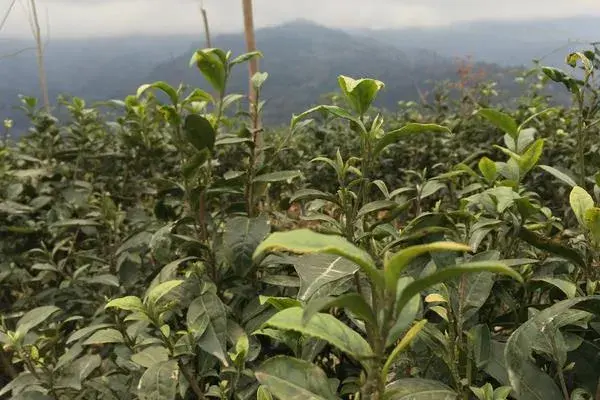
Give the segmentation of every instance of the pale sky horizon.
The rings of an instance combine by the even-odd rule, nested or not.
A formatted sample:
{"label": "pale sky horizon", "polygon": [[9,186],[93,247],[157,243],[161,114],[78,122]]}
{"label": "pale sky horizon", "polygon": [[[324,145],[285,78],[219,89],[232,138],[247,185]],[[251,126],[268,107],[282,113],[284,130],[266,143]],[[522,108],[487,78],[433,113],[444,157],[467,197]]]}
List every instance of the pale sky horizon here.
{"label": "pale sky horizon", "polygon": [[[254,0],[254,15],[257,28],[274,25],[300,18],[307,19],[334,28],[388,28],[441,26],[459,22],[490,20],[516,20],[547,19],[576,16],[600,16],[600,0],[376,0]],[[51,38],[63,38],[130,35],[135,34],[187,34],[202,33],[201,17],[199,11],[201,0],[37,0],[43,32],[49,30]],[[238,32],[242,30],[241,0],[204,0],[204,6],[208,13],[212,33]],[[31,38],[31,33],[27,20],[26,0],[18,0],[0,33],[0,39],[15,37]],[[0,21],[11,4],[13,0],[0,0]]]}

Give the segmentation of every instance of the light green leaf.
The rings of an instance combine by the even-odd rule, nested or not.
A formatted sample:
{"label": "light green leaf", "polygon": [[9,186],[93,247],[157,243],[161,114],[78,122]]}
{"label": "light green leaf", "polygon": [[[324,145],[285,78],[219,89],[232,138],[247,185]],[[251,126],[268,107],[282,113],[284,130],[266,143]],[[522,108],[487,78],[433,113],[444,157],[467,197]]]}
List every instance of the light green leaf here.
{"label": "light green leaf", "polygon": [[297,170],[290,171],[280,171],[268,173],[254,177],[254,182],[273,182],[290,181],[294,179],[302,176],[301,171]]}
{"label": "light green leaf", "polygon": [[98,226],[102,225],[98,222],[93,220],[85,219],[67,219],[52,223],[49,227],[52,228],[60,228],[75,227]]}
{"label": "light green leaf", "polygon": [[110,308],[116,308],[129,311],[144,312],[144,307],[142,303],[141,299],[136,296],[127,296],[111,300],[105,307],[105,309]]}
{"label": "light green leaf", "polygon": [[584,214],[584,219],[585,225],[589,232],[593,242],[597,247],[600,242],[600,208],[597,207],[593,207],[586,210]]}
{"label": "light green leaf", "polygon": [[158,363],[167,361],[169,358],[169,351],[165,348],[161,346],[151,346],[146,348],[140,352],[132,355],[130,360],[145,368],[149,368]]}
{"label": "light green leaf", "polygon": [[299,229],[294,231],[272,233],[267,239],[260,244],[254,253],[254,258],[257,258],[267,251],[286,251],[301,254],[320,253],[337,255],[344,257],[360,266],[374,283],[382,286],[383,282],[383,278],[380,271],[376,268],[372,259],[369,254],[364,251],[340,236],[328,235],[315,232],[308,229]]}
{"label": "light green leaf", "polygon": [[478,110],[477,114],[482,116],[497,127],[506,133],[510,135],[513,139],[517,139],[518,135],[518,126],[515,120],[509,115],[495,109],[487,108]]}
{"label": "light green leaf", "polygon": [[293,131],[299,121],[311,114],[317,112],[327,112],[338,117],[345,119],[354,123],[360,128],[363,133],[366,133],[366,129],[361,121],[346,110],[340,107],[331,105],[321,105],[310,109],[298,115],[293,115],[290,126]]}
{"label": "light green leaf", "polygon": [[412,326],[396,346],[392,352],[387,359],[382,370],[382,376],[386,376],[389,369],[395,360],[403,350],[409,346],[414,340],[418,334],[428,322],[427,320],[422,320]]}
{"label": "light green leaf", "polygon": [[254,58],[262,58],[262,53],[259,51],[251,51],[253,52],[248,52],[240,55],[231,60],[230,63],[231,66],[246,62]]}
{"label": "light green leaf", "polygon": [[338,76],[338,83],[343,93],[350,104],[359,115],[364,115],[369,109],[373,101],[376,97],[379,91],[384,87],[384,83],[380,81],[372,79],[360,79],[356,80],[352,78],[342,75]]}
{"label": "light green leaf", "polygon": [[538,139],[522,154],[520,160],[518,160],[521,176],[525,175],[528,172],[537,164],[542,154],[543,150],[544,143],[544,139]]}
{"label": "light green leaf", "polygon": [[266,361],[255,371],[255,375],[258,381],[268,389],[273,395],[282,400],[335,400],[339,399],[332,390],[329,384],[326,374],[318,366],[303,360],[286,356],[278,356],[270,358]]}
{"label": "light green leaf", "polygon": [[175,399],[178,380],[179,378],[179,368],[176,360],[169,360],[169,361],[157,363],[148,368],[142,376],[138,384],[138,395],[140,400],[171,400]]}
{"label": "light green leaf", "polygon": [[29,311],[18,320],[16,326],[16,332],[18,336],[22,337],[26,334],[32,329],[49,319],[51,315],[62,310],[55,306],[41,306],[33,309]]}
{"label": "light green leaf", "polygon": [[167,94],[173,105],[178,104],[178,95],[176,90],[166,82],[162,81],[158,81],[151,84],[145,84],[140,86],[137,91],[136,96],[138,99],[149,89],[158,89]]}
{"label": "light green leaf", "polygon": [[419,378],[405,378],[394,381],[386,386],[383,400],[456,400],[458,395],[449,387],[438,381],[430,380]]}
{"label": "light green leaf", "polygon": [[479,162],[478,166],[480,171],[484,177],[488,182],[492,182],[496,179],[497,175],[497,170],[496,163],[487,157],[482,157]]}
{"label": "light green leaf", "polygon": [[260,295],[259,300],[260,304],[269,304],[276,308],[279,311],[287,308],[296,307],[301,307],[302,303],[294,298],[284,297],[280,297],[266,296]]}
{"label": "light green leaf", "polygon": [[568,175],[553,167],[546,165],[539,165],[538,167],[549,173],[561,181],[572,187],[577,186],[575,180]]}
{"label": "light green leaf", "polygon": [[330,314],[318,313],[312,317],[306,325],[303,324],[303,310],[299,307],[294,307],[280,311],[265,322],[265,326],[286,330],[290,330],[299,332],[305,335],[315,337],[326,341],[359,361],[364,362],[366,358],[372,357],[373,353],[368,343],[356,332]]}
{"label": "light green leaf", "polygon": [[166,295],[171,291],[182,284],[185,281],[181,280],[169,280],[149,289],[149,290],[145,296],[145,300],[146,304],[156,305],[160,299]]}
{"label": "light green leaf", "polygon": [[225,307],[217,295],[209,291],[207,291],[192,302],[189,307],[186,319],[188,328],[196,337],[198,346],[208,353],[218,358],[226,367],[228,364],[226,353],[227,321],[227,313]]}
{"label": "light green leaf", "polygon": [[394,292],[397,282],[403,271],[407,268],[411,261],[420,256],[432,252],[437,252],[458,251],[462,252],[472,250],[468,245],[458,243],[441,241],[442,242],[437,242],[420,245],[411,246],[396,253],[384,261],[384,266],[385,282],[388,289],[392,292]]}
{"label": "light green leaf", "polygon": [[451,133],[450,129],[436,124],[409,123],[401,128],[386,133],[376,144],[373,153],[376,156],[388,146],[407,136],[411,136],[417,134],[432,132],[433,133]]}
{"label": "light green leaf", "polygon": [[83,345],[91,345],[111,343],[123,343],[124,339],[122,335],[118,330],[111,328],[106,328],[108,329],[97,330],[93,335],[83,342]]}
{"label": "light green leaf", "polygon": [[581,227],[585,227],[585,215],[586,211],[594,206],[594,201],[590,194],[586,190],[579,186],[575,186],[571,191],[569,201],[570,201],[570,205]]}
{"label": "light green leaf", "polygon": [[212,48],[213,49],[203,49],[195,52],[190,61],[190,65],[196,65],[202,74],[215,90],[217,93],[221,93],[225,91],[226,84],[228,76],[227,65],[227,58],[225,53],[221,50]]}

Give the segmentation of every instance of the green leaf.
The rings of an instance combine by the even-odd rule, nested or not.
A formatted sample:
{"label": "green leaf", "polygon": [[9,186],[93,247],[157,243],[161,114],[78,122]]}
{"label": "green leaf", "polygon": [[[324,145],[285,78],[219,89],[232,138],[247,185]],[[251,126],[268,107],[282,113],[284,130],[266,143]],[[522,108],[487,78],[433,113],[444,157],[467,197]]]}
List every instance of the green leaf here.
{"label": "green leaf", "polygon": [[254,58],[262,58],[263,54],[259,51],[251,51],[253,52],[248,52],[240,55],[231,60],[230,63],[231,66],[243,63],[248,61]]}
{"label": "green leaf", "polygon": [[560,290],[569,298],[575,298],[577,291],[577,286],[573,283],[562,279],[550,277],[540,277],[536,278],[532,278],[532,281],[539,281],[544,282],[556,287]]}
{"label": "green leaf", "polygon": [[299,332],[305,335],[315,337],[326,341],[359,361],[363,362],[368,358],[374,355],[368,343],[359,334],[343,323],[331,315],[323,313],[316,313],[305,326],[302,321],[304,312],[301,307],[294,307],[280,311],[265,322],[266,326]]}
{"label": "green leaf", "polygon": [[402,351],[406,348],[412,343],[419,333],[427,323],[427,320],[422,320],[412,326],[397,345],[387,359],[384,365],[382,372],[382,376],[387,376],[387,373],[392,364]]}
{"label": "green leaf", "polygon": [[257,391],[257,395],[256,400],[273,400],[273,398],[271,394],[266,387],[267,386],[260,385]]}
{"label": "green leaf", "polygon": [[165,348],[161,346],[151,346],[146,348],[140,352],[132,355],[130,360],[145,368],[149,368],[158,363],[167,361],[169,357],[169,351]]}
{"label": "green leaf", "polygon": [[401,128],[386,133],[376,144],[373,153],[375,157],[388,146],[407,136],[411,136],[417,134],[432,132],[433,133],[451,133],[450,129],[436,124],[409,123]]}
{"label": "green leaf", "polygon": [[383,400],[456,400],[458,395],[449,387],[438,381],[430,380],[419,378],[404,378],[394,381],[386,386]]}
{"label": "green leaf", "polygon": [[93,220],[85,219],[66,219],[68,220],[63,220],[50,224],[49,228],[58,228],[77,227],[98,226],[102,225],[98,222]]}
{"label": "green leaf", "polygon": [[252,77],[251,82],[254,88],[260,90],[268,78],[269,74],[266,72],[256,72]]}
{"label": "green leaf", "polygon": [[183,127],[186,138],[196,149],[200,151],[206,149],[213,150],[216,138],[216,133],[214,128],[210,122],[205,118],[196,114],[191,114],[186,116]]}
{"label": "green leaf", "polygon": [[313,189],[302,189],[295,192],[288,202],[293,203],[301,200],[308,201],[316,200],[318,199],[328,201],[337,204],[340,202],[334,195],[317,190]]}
{"label": "green leaf", "polygon": [[227,313],[225,307],[217,295],[209,291],[207,291],[192,302],[189,307],[186,319],[188,328],[195,336],[200,335],[197,339],[197,345],[208,353],[216,357],[226,366],[228,365],[226,354],[227,320]]}
{"label": "green leaf", "polygon": [[145,296],[145,304],[156,305],[160,299],[166,295],[171,291],[182,284],[185,281],[181,280],[169,280],[151,288],[150,288]]}
{"label": "green leaf", "polygon": [[361,121],[346,110],[340,107],[331,105],[321,105],[310,109],[298,115],[293,115],[291,122],[290,127],[293,131],[300,120],[304,118],[310,114],[317,112],[326,112],[354,123],[360,128],[363,133],[366,133],[366,129]]}
{"label": "green leaf", "polygon": [[542,154],[544,143],[544,139],[538,139],[521,155],[521,159],[518,162],[522,176],[531,170],[538,162]]}
{"label": "green leaf", "polygon": [[29,311],[18,320],[16,326],[16,333],[21,337],[25,336],[30,330],[49,319],[51,315],[62,310],[55,306],[41,306],[33,309]]}
{"label": "green leaf", "polygon": [[291,171],[280,171],[269,173],[263,174],[255,177],[253,182],[273,182],[290,181],[294,179],[302,176],[301,171],[297,170]]}
{"label": "green leaf", "polygon": [[102,360],[98,354],[89,354],[81,357],[68,365],[68,367],[61,371],[61,376],[55,383],[55,388],[71,388],[77,390],[82,390],[82,382],[96,369],[101,366]]}
{"label": "green leaf", "polygon": [[368,111],[372,103],[381,89],[384,87],[384,83],[380,81],[372,79],[360,79],[356,80],[352,78],[342,75],[338,76],[338,83],[342,91],[349,103],[358,114],[363,115]]}
{"label": "green leaf", "polygon": [[586,190],[579,186],[575,186],[571,191],[569,201],[570,201],[570,205],[581,227],[585,227],[585,215],[586,211],[594,206],[594,201],[592,197],[588,193]]}
{"label": "green leaf", "polygon": [[263,215],[256,218],[239,217],[235,217],[227,221],[225,227],[225,231],[223,235],[224,252],[229,263],[241,277],[245,276],[251,270],[253,265],[252,258],[253,253],[258,246],[270,232],[271,228],[267,217]]}
{"label": "green leaf", "polygon": [[118,330],[111,328],[106,328],[108,329],[103,329],[95,331],[93,335],[83,342],[83,345],[91,345],[111,343],[123,343],[124,339],[122,335]]}
{"label": "green leaf", "polygon": [[301,280],[301,287],[297,295],[299,300],[303,301],[307,300],[322,287],[330,283],[341,279],[354,273],[359,269],[358,265],[343,257],[329,254],[308,254],[291,258],[290,261],[293,265]]}
{"label": "green leaf", "polygon": [[432,252],[463,251],[469,251],[472,249],[467,245],[458,243],[441,241],[427,244],[411,246],[396,253],[384,261],[384,265],[385,283],[388,289],[393,293],[395,289],[397,281],[403,272],[408,266],[412,260],[422,255]]}
{"label": "green leaf", "polygon": [[144,312],[144,307],[142,303],[141,299],[136,296],[127,296],[111,300],[105,307],[105,309],[110,308],[116,308],[128,311],[140,312]]}
{"label": "green leaf", "polygon": [[332,296],[317,298],[312,300],[305,306],[303,317],[303,323],[307,324],[313,316],[321,311],[334,307],[339,307],[346,308],[366,323],[371,325],[373,328],[377,327],[377,322],[376,317],[370,306],[360,294],[356,293],[348,293],[335,297],[330,297]]}
{"label": "green leaf", "polygon": [[178,95],[176,90],[166,82],[162,81],[158,81],[151,84],[145,84],[140,86],[137,91],[136,96],[138,99],[149,89],[158,89],[167,94],[173,105],[177,105],[179,100]]}
{"label": "green leaf", "polygon": [[329,384],[326,374],[318,366],[303,360],[286,356],[277,356],[269,359],[261,364],[259,368],[255,371],[255,375],[258,381],[263,385],[275,396],[279,399],[292,400],[335,400],[339,399],[332,390]]}
{"label": "green leaf", "polygon": [[176,360],[169,360],[169,361],[157,363],[148,368],[142,376],[137,386],[139,399],[142,400],[174,400],[177,392],[177,385],[179,377],[179,368]]}
{"label": "green leaf", "polygon": [[266,296],[260,295],[259,300],[260,304],[269,304],[276,308],[278,311],[285,309],[293,307],[301,307],[302,303],[295,299],[287,297],[280,297]]}
{"label": "green leaf", "polygon": [[66,342],[67,345],[84,337],[98,330],[105,328],[112,327],[112,324],[104,323],[103,324],[99,324],[90,326],[89,327],[85,327],[74,332],[70,335]]}
{"label": "green leaf", "polygon": [[205,78],[215,90],[217,93],[221,93],[225,91],[228,74],[227,59],[226,55],[221,49],[203,49],[195,52],[190,61],[190,65],[196,65],[197,67]]}
{"label": "green leaf", "polygon": [[469,340],[469,344],[472,350],[473,357],[475,361],[476,366],[481,369],[487,365],[490,359],[492,342],[491,339],[491,333],[488,326],[484,324],[479,324],[471,328],[468,333]]}
{"label": "green leaf", "polygon": [[314,232],[308,229],[300,229],[292,231],[272,233],[267,239],[260,244],[254,253],[254,258],[257,258],[267,251],[286,251],[300,254],[321,253],[342,256],[355,263],[364,271],[375,284],[383,286],[383,278],[380,271],[376,267],[370,255],[340,236],[328,235]]}
{"label": "green leaf", "polygon": [[521,239],[534,246],[542,250],[544,250],[557,255],[561,257],[574,262],[585,269],[587,265],[581,254],[576,250],[568,247],[557,241],[542,236],[523,227],[520,227],[518,235]]}
{"label": "green leaf", "polygon": [[398,308],[401,309],[408,303],[413,296],[435,285],[460,276],[465,273],[474,273],[486,271],[497,273],[509,276],[522,283],[523,279],[520,274],[504,264],[498,261],[478,261],[470,262],[451,267],[448,267],[437,271],[424,278],[417,280],[406,287],[398,303]]}
{"label": "green leaf", "polygon": [[517,328],[508,339],[505,350],[506,365],[511,385],[516,395],[519,400],[541,400],[562,398],[562,394],[554,379],[541,370],[533,361],[531,354],[533,350],[542,351],[554,357],[559,356],[552,350],[556,348],[557,339],[562,338],[559,332],[559,328],[570,321],[561,321],[560,317],[566,313],[574,306],[582,302],[600,298],[596,297],[579,298],[564,300],[544,309]]}
{"label": "green leaf", "polygon": [[396,287],[396,300],[394,304],[394,313],[395,321],[388,334],[385,345],[390,346],[394,344],[411,325],[415,319],[421,307],[421,298],[419,294],[415,294],[405,305],[401,305],[399,302],[406,288],[415,281],[413,277],[407,276],[398,279]]}
{"label": "green leaf", "polygon": [[588,230],[593,241],[597,246],[600,242],[600,208],[596,207],[593,207],[586,210],[584,215],[584,219],[585,225]]}
{"label": "green leaf", "polygon": [[497,175],[497,170],[496,163],[487,157],[482,157],[479,162],[478,167],[484,177],[488,182],[492,182],[496,179]]}
{"label": "green leaf", "polygon": [[357,219],[369,214],[372,213],[384,210],[388,210],[400,206],[397,202],[390,200],[377,200],[379,201],[374,201],[366,204],[359,210],[356,216]]}
{"label": "green leaf", "polygon": [[538,167],[549,173],[561,181],[572,187],[577,186],[575,180],[568,175],[553,167],[546,165],[539,165]]}
{"label": "green leaf", "polygon": [[516,140],[518,136],[518,126],[515,120],[509,115],[495,109],[487,108],[483,108],[478,111],[477,114],[485,118],[490,122]]}

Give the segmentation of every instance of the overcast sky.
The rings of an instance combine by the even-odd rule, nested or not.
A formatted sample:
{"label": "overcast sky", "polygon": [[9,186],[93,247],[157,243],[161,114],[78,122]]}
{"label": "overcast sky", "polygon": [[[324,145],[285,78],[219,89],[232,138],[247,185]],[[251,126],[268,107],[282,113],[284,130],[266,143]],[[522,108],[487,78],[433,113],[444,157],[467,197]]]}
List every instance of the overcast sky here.
{"label": "overcast sky", "polygon": [[[333,27],[359,27],[380,28],[441,25],[459,21],[467,21],[487,19],[537,19],[579,15],[600,15],[600,0],[254,0],[255,22],[257,27],[272,25],[296,18],[304,18]],[[51,37],[71,37],[116,35],[138,33],[198,33],[202,31],[199,9],[200,0],[37,0],[44,30],[49,21]],[[214,32],[225,32],[238,31],[242,29],[241,0],[204,0],[204,5],[208,12],[210,24]],[[30,0],[17,0],[17,4],[0,34],[0,38],[31,35],[27,21],[27,13],[24,5]],[[8,7],[12,0],[0,0],[0,21]]]}

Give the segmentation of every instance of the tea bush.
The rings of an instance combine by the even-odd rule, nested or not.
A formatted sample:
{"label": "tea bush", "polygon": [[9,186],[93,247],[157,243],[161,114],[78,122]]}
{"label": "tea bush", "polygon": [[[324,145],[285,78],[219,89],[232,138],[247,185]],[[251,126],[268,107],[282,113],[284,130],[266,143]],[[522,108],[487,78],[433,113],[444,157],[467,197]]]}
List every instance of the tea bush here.
{"label": "tea bush", "polygon": [[[396,112],[378,110],[371,105],[385,84],[374,79],[338,78],[340,92],[330,102],[292,116],[289,126],[281,129],[260,128],[261,88],[268,83],[268,73],[258,73],[251,79],[258,97],[247,113],[238,106],[245,96],[226,91],[231,71],[261,53],[234,55],[218,49],[199,49],[190,60],[211,86],[212,93],[154,81],[123,100],[107,102],[110,111],[87,105],[81,98],[61,99],[71,118],[64,123],[38,109],[35,98],[23,98],[22,107],[32,121],[29,133],[15,144],[5,139],[0,150],[0,218],[1,396],[14,399],[430,399],[598,399],[599,385],[600,199],[597,140],[600,104],[596,74],[600,66],[600,52],[596,48],[566,57],[574,73],[541,67],[524,76],[525,89],[515,108],[502,110],[489,106],[496,89],[489,82],[461,89],[460,97],[449,96],[450,86],[440,85],[431,104],[402,103]],[[572,108],[553,107],[540,90],[550,79],[561,84],[574,96]]]}

